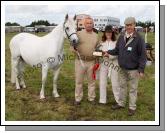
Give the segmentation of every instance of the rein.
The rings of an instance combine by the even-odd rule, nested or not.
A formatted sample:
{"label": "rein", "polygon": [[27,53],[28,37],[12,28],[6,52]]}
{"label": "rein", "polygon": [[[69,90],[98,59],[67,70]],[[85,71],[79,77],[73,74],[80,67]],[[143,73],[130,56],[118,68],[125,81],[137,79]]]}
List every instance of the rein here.
{"label": "rein", "polygon": [[69,36],[65,27],[65,22],[63,26],[64,28],[64,30],[69,40],[70,40],[70,37],[75,34],[78,34],[76,33],[71,33]]}

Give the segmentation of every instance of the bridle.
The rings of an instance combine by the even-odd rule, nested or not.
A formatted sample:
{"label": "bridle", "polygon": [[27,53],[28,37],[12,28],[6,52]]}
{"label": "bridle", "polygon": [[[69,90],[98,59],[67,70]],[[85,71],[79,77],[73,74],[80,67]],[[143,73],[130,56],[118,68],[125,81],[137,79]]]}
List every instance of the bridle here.
{"label": "bridle", "polygon": [[68,36],[67,30],[65,26],[65,22],[63,26],[64,28],[64,30],[69,40],[70,40],[70,37],[75,34],[78,34],[76,32],[72,33],[69,35]]}
{"label": "bridle", "polygon": [[[73,34],[68,35],[67,30],[65,26],[65,22],[63,25],[63,27],[65,32],[68,38],[68,39],[70,42],[71,44],[70,38],[72,35],[77,34],[76,32],[72,33]],[[83,68],[84,66],[85,68],[85,66],[78,51],[77,52],[76,46],[73,46],[74,50],[75,49],[78,56],[81,64]]]}

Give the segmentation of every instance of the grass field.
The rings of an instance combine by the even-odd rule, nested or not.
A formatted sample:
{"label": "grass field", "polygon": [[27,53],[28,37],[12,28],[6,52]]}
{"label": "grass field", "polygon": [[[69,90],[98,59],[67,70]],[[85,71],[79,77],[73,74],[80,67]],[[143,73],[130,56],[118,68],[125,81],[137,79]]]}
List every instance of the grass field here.
{"label": "grass field", "polygon": [[[40,68],[32,68],[26,65],[25,78],[27,88],[17,91],[14,86],[10,83],[10,56],[9,43],[11,39],[16,33],[6,33],[5,40],[5,106],[5,110],[6,114],[5,115],[6,121],[22,121],[20,120],[29,121],[56,121],[81,120],[85,121],[89,120],[104,121],[143,121],[153,121],[155,118],[155,78],[154,72],[155,68],[154,65],[146,67],[144,79],[140,80],[138,90],[137,111],[135,115],[131,117],[127,116],[128,105],[125,109],[115,111],[111,109],[111,103],[114,102],[112,91],[111,83],[109,82],[107,87],[108,99],[108,103],[105,105],[93,105],[87,102],[87,84],[86,79],[84,85],[84,96],[81,105],[77,107],[73,105],[74,99],[75,78],[74,77],[74,60],[65,60],[60,73],[58,80],[58,91],[61,97],[59,98],[52,98],[52,85],[53,76],[50,70],[49,72],[46,85],[45,93],[46,95],[46,100],[43,101],[39,100],[39,94],[41,86],[41,72]],[[148,42],[154,45],[154,33],[148,33]],[[72,54],[69,50],[69,43],[66,39],[64,49],[65,53]],[[99,93],[98,80],[96,86],[96,92],[97,96],[96,98],[97,104],[99,99]],[[42,36],[46,33],[38,33],[38,36]]]}

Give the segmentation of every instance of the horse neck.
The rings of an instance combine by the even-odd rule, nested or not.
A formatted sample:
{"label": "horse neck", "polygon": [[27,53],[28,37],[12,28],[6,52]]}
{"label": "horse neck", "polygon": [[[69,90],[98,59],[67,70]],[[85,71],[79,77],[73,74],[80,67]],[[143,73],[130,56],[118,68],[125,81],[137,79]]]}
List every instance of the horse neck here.
{"label": "horse neck", "polygon": [[51,34],[55,35],[56,34],[58,33],[56,32],[62,32],[63,34],[63,24],[61,24],[57,26],[52,30]]}
{"label": "horse neck", "polygon": [[60,51],[60,54],[63,50],[64,38],[65,38],[64,35],[63,24],[61,24],[57,26],[52,30],[53,31],[49,34],[53,37],[51,38],[55,38],[56,41],[54,42],[58,43],[53,45],[56,45],[58,54]]}

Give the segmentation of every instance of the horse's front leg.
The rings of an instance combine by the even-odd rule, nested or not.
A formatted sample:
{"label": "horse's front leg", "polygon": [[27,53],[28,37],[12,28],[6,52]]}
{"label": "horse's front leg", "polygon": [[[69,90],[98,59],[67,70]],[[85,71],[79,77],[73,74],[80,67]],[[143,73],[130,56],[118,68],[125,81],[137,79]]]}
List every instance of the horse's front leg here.
{"label": "horse's front leg", "polygon": [[53,83],[53,96],[55,97],[59,97],[59,95],[57,89],[57,81],[60,70],[61,67],[57,68],[59,69],[54,70],[54,74]]}
{"label": "horse's front leg", "polygon": [[48,67],[47,65],[43,65],[42,68],[42,87],[40,93],[40,99],[44,99],[45,97],[44,91],[45,87],[46,79],[47,79]]}

